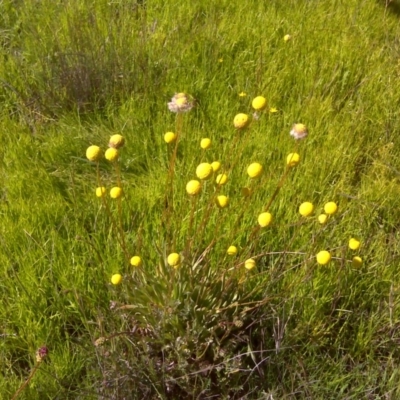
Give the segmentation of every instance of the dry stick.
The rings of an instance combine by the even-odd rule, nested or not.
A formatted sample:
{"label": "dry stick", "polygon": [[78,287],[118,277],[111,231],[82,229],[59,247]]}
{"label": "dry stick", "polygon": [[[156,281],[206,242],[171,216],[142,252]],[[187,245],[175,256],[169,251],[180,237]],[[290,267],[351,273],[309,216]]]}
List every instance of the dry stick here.
{"label": "dry stick", "polygon": [[29,383],[39,368],[42,362],[43,361],[38,361],[32,370],[30,374],[26,380],[19,388],[15,393],[12,398],[11,400],[16,400],[19,395],[25,388]]}

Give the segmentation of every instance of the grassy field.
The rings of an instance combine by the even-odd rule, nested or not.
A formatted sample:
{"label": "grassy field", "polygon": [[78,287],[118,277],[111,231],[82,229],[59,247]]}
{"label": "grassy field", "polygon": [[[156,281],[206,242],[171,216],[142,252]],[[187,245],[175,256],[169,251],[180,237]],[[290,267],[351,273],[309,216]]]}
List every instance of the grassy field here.
{"label": "grassy field", "polygon": [[[0,0],[0,168],[0,271],[0,399],[400,399],[400,232],[400,157],[400,53],[399,5],[394,1],[353,0],[187,1],[32,1]],[[103,158],[111,136],[118,134],[126,140],[114,162]],[[170,112],[167,102],[177,93],[187,93],[177,104],[194,106],[186,112]],[[309,136],[298,141],[289,134],[294,123],[306,125]],[[243,128],[233,126],[238,113],[246,113],[250,122]],[[267,103],[261,111],[253,110],[252,99],[263,95]],[[255,162],[263,166],[260,175],[249,177],[247,168]],[[86,157],[88,147],[100,146],[102,157]],[[200,186],[199,193],[187,193],[187,184],[194,179]],[[298,153],[299,162],[291,167],[287,162],[289,153]],[[165,132],[176,133],[171,144],[164,140]],[[203,138],[210,138],[210,148],[200,147]],[[217,175],[225,174],[228,182],[219,185]],[[336,211],[324,208],[329,201],[338,205]],[[96,197],[96,188],[106,187],[104,196]],[[122,188],[122,196],[111,188]]]}

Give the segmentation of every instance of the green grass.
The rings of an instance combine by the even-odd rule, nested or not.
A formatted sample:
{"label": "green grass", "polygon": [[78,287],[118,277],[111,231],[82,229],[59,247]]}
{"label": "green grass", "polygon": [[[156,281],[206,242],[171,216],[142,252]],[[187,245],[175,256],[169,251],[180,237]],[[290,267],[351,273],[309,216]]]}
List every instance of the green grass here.
{"label": "green grass", "polygon": [[[2,143],[0,154],[0,266],[3,278],[0,283],[0,398],[12,398],[37,365],[34,353],[43,345],[50,351],[18,398],[25,399],[85,398],[220,399],[396,399],[400,396],[399,355],[399,224],[400,210],[399,181],[400,29],[396,1],[343,1],[159,2],[120,1],[24,2],[0,1],[0,132]],[[96,198],[96,165],[85,158],[86,147],[95,144],[105,150],[110,136],[119,132],[127,139],[118,162],[124,195],[121,202]],[[218,190],[211,179],[203,184],[200,195],[190,198],[184,188],[194,178],[198,163],[220,161],[230,180]],[[265,209],[285,171],[286,155],[297,150],[302,161],[290,171],[270,209],[274,222],[267,228],[257,229],[257,216]],[[234,130],[233,119],[238,112],[252,114],[251,101],[257,94],[267,97],[268,109],[245,130]],[[178,92],[187,92],[196,99],[196,107],[181,118],[167,109],[167,102]],[[111,163],[99,160],[101,181],[108,190],[118,182]],[[297,145],[289,133],[294,121],[306,124],[310,135]],[[327,201],[335,201],[339,207],[324,226],[317,219]],[[245,171],[253,161],[263,164],[263,175],[251,181]],[[177,251],[184,261],[176,271],[167,264],[167,254]],[[300,217],[298,207],[307,200],[316,205],[312,217]],[[177,148],[164,142],[164,132],[181,130]],[[317,265],[315,256],[321,250],[331,251],[332,261],[326,266]],[[218,210],[213,201],[216,193],[229,196],[229,207]],[[144,260],[140,269],[129,265],[129,257],[138,254]],[[249,256],[257,259],[256,268],[247,272],[242,265]],[[361,240],[360,251],[347,249],[351,236]],[[201,150],[199,141],[206,136],[212,139],[211,149]],[[122,274],[122,283],[114,287],[109,281],[114,273]],[[226,249],[233,244],[239,248],[237,256],[227,256]],[[351,266],[354,254],[364,259],[361,267]],[[242,187],[252,187],[252,197],[242,197]]]}

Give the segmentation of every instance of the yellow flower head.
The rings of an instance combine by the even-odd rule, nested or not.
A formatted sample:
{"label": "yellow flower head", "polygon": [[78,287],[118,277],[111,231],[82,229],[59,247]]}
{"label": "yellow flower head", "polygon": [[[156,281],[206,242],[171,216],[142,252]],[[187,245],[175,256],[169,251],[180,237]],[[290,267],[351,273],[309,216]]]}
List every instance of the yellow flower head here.
{"label": "yellow flower head", "polygon": [[354,258],[353,256],[352,262],[352,266],[356,268],[357,268],[361,267],[363,262],[361,257],[357,256],[355,256]]}
{"label": "yellow flower head", "polygon": [[229,255],[233,255],[237,254],[238,250],[236,246],[230,245],[227,251],[228,256]]}
{"label": "yellow flower head", "polygon": [[208,138],[205,138],[201,139],[200,145],[202,149],[208,149],[211,145],[211,140]]}
{"label": "yellow flower head", "polygon": [[300,157],[298,153],[290,153],[287,157],[286,162],[287,160],[287,165],[288,167],[292,167],[296,166],[299,162],[300,161]]}
{"label": "yellow flower head", "polygon": [[142,265],[142,261],[141,257],[137,256],[133,256],[130,260],[130,263],[132,266],[139,267]]}
{"label": "yellow flower head", "polygon": [[211,164],[207,163],[200,163],[196,169],[196,175],[199,179],[204,180],[210,178],[213,172],[213,168],[212,168]]}
{"label": "yellow flower head", "polygon": [[323,265],[325,265],[329,263],[331,259],[331,255],[328,251],[324,250],[318,253],[316,257],[317,259],[318,264]]}
{"label": "yellow flower head", "polygon": [[360,241],[356,240],[358,239],[352,238],[349,241],[349,247],[351,250],[355,250],[359,249],[360,245]]}
{"label": "yellow flower head", "polygon": [[94,145],[90,146],[89,146],[86,151],[86,156],[88,160],[93,161],[98,161],[101,157],[101,150],[98,146]]}
{"label": "yellow flower head", "polygon": [[268,212],[264,212],[260,214],[259,214],[258,218],[258,222],[261,227],[265,227],[269,226],[272,220],[272,215]]}
{"label": "yellow flower head", "polygon": [[199,181],[195,180],[192,180],[188,182],[186,186],[186,190],[189,195],[194,195],[198,194],[201,190],[201,185]]}
{"label": "yellow flower head", "polygon": [[111,279],[111,283],[114,285],[119,285],[122,281],[122,276],[119,274],[115,274],[113,275],[112,275]]}
{"label": "yellow flower head", "polygon": [[211,163],[211,166],[214,172],[217,172],[221,167],[221,163],[219,161],[215,161]]}
{"label": "yellow flower head", "polygon": [[286,34],[283,39],[286,43],[287,42],[291,40],[291,35],[287,34]]}
{"label": "yellow flower head", "polygon": [[102,197],[104,196],[106,192],[106,188],[104,187],[97,187],[96,190],[96,196],[98,197]]}
{"label": "yellow flower head", "polygon": [[297,140],[305,138],[308,134],[308,133],[307,129],[305,125],[301,123],[297,123],[295,124],[294,124],[291,131],[290,130],[290,135],[294,137]]}
{"label": "yellow flower head", "polygon": [[329,202],[324,205],[324,210],[326,214],[331,215],[336,213],[338,208],[337,204],[334,202]]}
{"label": "yellow flower head", "polygon": [[259,176],[262,172],[263,168],[261,164],[257,163],[253,163],[247,168],[247,172],[250,178],[255,178]]}
{"label": "yellow flower head", "polygon": [[125,143],[125,139],[123,136],[119,134],[111,135],[108,146],[117,149],[123,147]]}
{"label": "yellow flower head", "polygon": [[216,203],[219,208],[224,208],[228,205],[229,201],[229,198],[227,196],[223,195],[219,195],[215,200]]}
{"label": "yellow flower head", "polygon": [[164,137],[164,141],[169,144],[170,143],[174,142],[176,140],[177,136],[175,133],[171,132],[166,132],[168,133],[165,133]]}
{"label": "yellow flower head", "polygon": [[167,260],[168,265],[169,265],[175,268],[178,268],[180,264],[181,260],[180,255],[177,253],[172,253],[168,255]]}
{"label": "yellow flower head", "polygon": [[122,189],[119,187],[114,187],[110,190],[110,194],[111,198],[116,199],[120,197],[121,197],[122,193]]}
{"label": "yellow flower head", "polygon": [[243,113],[239,113],[234,117],[234,121],[233,121],[235,128],[241,129],[239,128],[244,128],[248,125],[249,121],[249,116]]}
{"label": "yellow flower head", "polygon": [[327,222],[328,216],[325,214],[321,214],[318,216],[318,220],[321,225],[326,223]]}
{"label": "yellow flower head", "polygon": [[245,97],[248,95],[244,92],[240,92],[242,93],[239,93],[239,97]]}
{"label": "yellow flower head", "polygon": [[314,209],[314,205],[310,202],[305,202],[301,204],[299,208],[299,212],[302,216],[306,217],[312,214]]}
{"label": "yellow flower head", "polygon": [[254,259],[250,258],[245,261],[244,265],[247,270],[252,270],[256,265],[256,263]]}
{"label": "yellow flower head", "polygon": [[105,153],[105,158],[110,161],[112,162],[117,160],[119,156],[119,151],[115,148],[111,147],[107,149]]}
{"label": "yellow flower head", "polygon": [[264,109],[266,109],[265,108],[267,104],[266,99],[262,96],[256,96],[252,101],[252,106],[256,111],[260,111]]}
{"label": "yellow flower head", "polygon": [[226,174],[219,174],[216,179],[216,183],[219,185],[223,185],[227,183],[228,178]]}
{"label": "yellow flower head", "polygon": [[271,114],[279,112],[277,111],[279,110],[275,107],[271,107],[269,111]]}

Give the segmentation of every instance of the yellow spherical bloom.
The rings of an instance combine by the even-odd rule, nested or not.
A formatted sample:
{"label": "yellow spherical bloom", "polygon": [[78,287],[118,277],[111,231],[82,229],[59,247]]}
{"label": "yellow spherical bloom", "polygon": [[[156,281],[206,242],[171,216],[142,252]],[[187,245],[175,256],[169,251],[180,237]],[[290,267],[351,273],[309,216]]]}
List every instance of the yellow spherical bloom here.
{"label": "yellow spherical bloom", "polygon": [[252,106],[256,111],[260,111],[264,109],[265,108],[267,104],[266,99],[262,96],[256,96],[252,101]]}
{"label": "yellow spherical bloom", "polygon": [[142,261],[141,257],[137,256],[133,256],[130,260],[130,263],[132,266],[139,267],[142,265]]}
{"label": "yellow spherical bloom", "polygon": [[171,132],[166,132],[168,133],[165,133],[164,137],[164,141],[169,144],[170,143],[174,142],[176,140],[177,136],[175,133]]}
{"label": "yellow spherical bloom", "polygon": [[122,194],[122,189],[119,187],[114,187],[110,190],[110,194],[111,198],[115,199],[119,198]]}
{"label": "yellow spherical bloom", "polygon": [[119,285],[122,281],[122,276],[119,274],[115,274],[113,275],[112,275],[111,279],[111,283],[114,285]]}
{"label": "yellow spherical bloom", "polygon": [[271,224],[272,219],[272,215],[268,212],[262,212],[258,217],[258,222],[261,227],[266,227]]}
{"label": "yellow spherical bloom", "polygon": [[204,180],[210,178],[213,172],[213,168],[212,168],[211,164],[207,163],[200,163],[196,169],[196,175],[199,179]]}
{"label": "yellow spherical bloom", "polygon": [[228,256],[229,255],[233,255],[237,254],[238,250],[236,246],[230,245],[227,251]]}
{"label": "yellow spherical bloom", "polygon": [[222,185],[226,184],[226,183],[228,179],[227,175],[225,174],[219,174],[216,178],[216,182],[218,185]]}
{"label": "yellow spherical bloom", "polygon": [[122,135],[118,134],[116,134],[111,136],[109,142],[108,146],[117,149],[123,147],[125,143],[125,139]]}
{"label": "yellow spherical bloom", "polygon": [[98,197],[102,197],[104,196],[106,192],[106,188],[104,187],[97,187],[96,190],[96,196]]}
{"label": "yellow spherical bloom", "polygon": [[189,195],[195,195],[199,193],[201,189],[201,185],[199,181],[196,180],[192,180],[188,182],[186,186],[186,190]]}
{"label": "yellow spherical bloom", "polygon": [[296,166],[299,162],[300,161],[300,157],[298,153],[289,153],[286,160],[287,164],[288,167],[292,167]]}
{"label": "yellow spherical bloom", "polygon": [[318,253],[316,257],[317,259],[318,264],[323,265],[325,265],[329,263],[331,259],[331,255],[328,251],[324,250]]}
{"label": "yellow spherical bloom", "polygon": [[98,146],[94,145],[90,146],[89,146],[86,151],[86,156],[88,160],[93,161],[98,161],[101,157],[101,150]]}
{"label": "yellow spherical bloom", "polygon": [[321,214],[318,216],[318,220],[320,224],[325,224],[327,222],[328,216],[325,214]]}
{"label": "yellow spherical bloom", "polygon": [[169,265],[175,268],[179,267],[181,260],[180,255],[177,253],[172,253],[168,255],[167,260],[168,265]]}
{"label": "yellow spherical bloom", "polygon": [[256,265],[256,263],[254,259],[250,258],[245,261],[244,265],[247,270],[252,270]]}
{"label": "yellow spherical bloom", "polygon": [[233,121],[235,128],[239,128],[237,129],[243,128],[247,126],[249,122],[249,116],[243,113],[239,113],[234,117],[234,121]]}
{"label": "yellow spherical bloom", "polygon": [[219,195],[215,200],[216,203],[219,208],[224,208],[228,205],[229,201],[229,198],[227,196],[223,195]]}
{"label": "yellow spherical bloom", "polygon": [[105,158],[110,161],[112,162],[117,160],[119,156],[119,151],[115,148],[111,147],[107,149],[105,153]]}
{"label": "yellow spherical bloom", "polygon": [[259,176],[262,172],[263,168],[261,164],[257,163],[253,163],[247,168],[247,172],[250,178],[254,178]]}
{"label": "yellow spherical bloom", "polygon": [[299,208],[299,212],[302,216],[306,217],[312,214],[314,209],[314,205],[310,202],[305,202],[301,204]]}
{"label": "yellow spherical bloom", "polygon": [[219,161],[215,161],[211,163],[211,166],[214,172],[217,172],[221,167],[221,163]]}
{"label": "yellow spherical bloom", "polygon": [[296,140],[305,138],[308,134],[308,133],[307,129],[305,125],[300,123],[295,123],[297,124],[294,124],[291,131],[290,130],[290,135],[294,137]]}
{"label": "yellow spherical bloom", "polygon": [[325,213],[331,215],[336,213],[338,207],[336,203],[334,202],[329,202],[324,205],[324,209]]}
{"label": "yellow spherical bloom", "polygon": [[358,239],[352,238],[349,241],[349,247],[351,250],[355,250],[359,249],[360,245],[360,241],[356,240]]}
{"label": "yellow spherical bloom", "polygon": [[286,43],[287,42],[290,40],[291,40],[291,36],[292,35],[286,34],[283,39]]}
{"label": "yellow spherical bloom", "polygon": [[362,266],[362,264],[363,262],[361,257],[357,256],[355,256],[354,258],[353,256],[352,262],[352,266],[357,268]]}
{"label": "yellow spherical bloom", "polygon": [[211,140],[208,138],[203,138],[202,140],[201,138],[200,147],[203,149],[208,149],[211,145]]}

